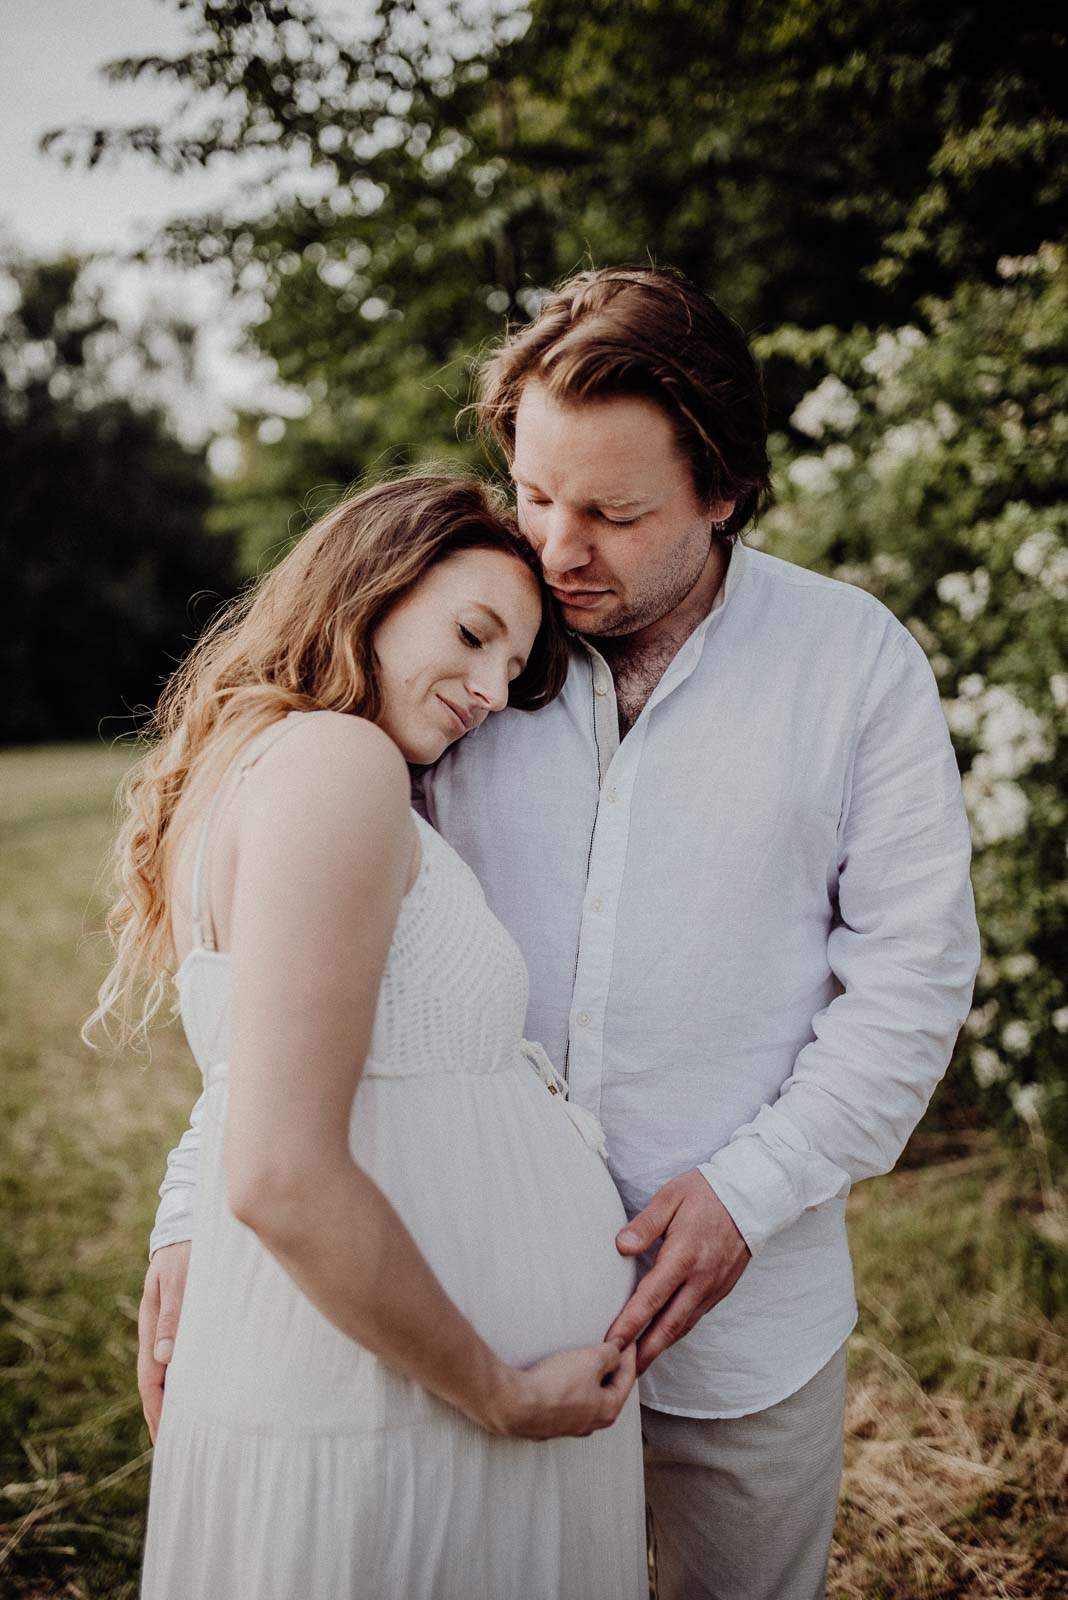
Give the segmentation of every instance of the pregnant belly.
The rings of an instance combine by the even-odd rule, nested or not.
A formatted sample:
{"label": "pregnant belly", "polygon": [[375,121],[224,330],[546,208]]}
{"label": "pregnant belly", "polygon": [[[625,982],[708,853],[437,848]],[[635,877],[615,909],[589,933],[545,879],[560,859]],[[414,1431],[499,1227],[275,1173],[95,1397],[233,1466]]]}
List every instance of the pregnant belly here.
{"label": "pregnant belly", "polygon": [[[615,1250],[614,1237],[626,1216],[605,1164],[584,1142],[559,1103],[526,1065],[494,1075],[364,1080],[354,1102],[349,1141],[354,1154],[395,1206],[445,1290],[495,1352],[511,1365],[525,1366],[554,1351],[599,1342],[633,1288],[636,1267]],[[298,1433],[360,1432],[437,1421],[452,1414],[449,1408],[345,1336],[321,1315],[250,1230],[235,1220],[226,1203],[221,1156],[222,1102],[206,1117],[190,1273],[164,1407],[192,1409],[215,1423]]]}
{"label": "pregnant belly", "polygon": [[525,1063],[507,1072],[416,1080],[373,1079],[362,1085],[354,1107],[351,1146],[400,1213],[445,1290],[502,1359],[520,1367],[558,1350],[599,1342],[634,1287],[636,1266],[615,1249],[615,1234],[626,1222],[626,1214],[604,1162],[584,1141],[562,1107]]}

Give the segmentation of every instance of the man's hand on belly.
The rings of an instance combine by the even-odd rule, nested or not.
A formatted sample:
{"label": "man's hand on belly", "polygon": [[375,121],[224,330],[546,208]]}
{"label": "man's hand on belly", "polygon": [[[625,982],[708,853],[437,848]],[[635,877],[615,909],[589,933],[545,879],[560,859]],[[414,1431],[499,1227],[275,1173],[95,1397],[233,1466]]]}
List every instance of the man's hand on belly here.
{"label": "man's hand on belly", "polygon": [[639,1374],[675,1342],[689,1332],[704,1315],[733,1289],[751,1257],[749,1249],[729,1214],[700,1171],[693,1169],[669,1181],[615,1238],[620,1254],[634,1256],[648,1250],[659,1237],[663,1239],[656,1262],[606,1333],[605,1339],[622,1339],[625,1346],[641,1335],[637,1348]]}

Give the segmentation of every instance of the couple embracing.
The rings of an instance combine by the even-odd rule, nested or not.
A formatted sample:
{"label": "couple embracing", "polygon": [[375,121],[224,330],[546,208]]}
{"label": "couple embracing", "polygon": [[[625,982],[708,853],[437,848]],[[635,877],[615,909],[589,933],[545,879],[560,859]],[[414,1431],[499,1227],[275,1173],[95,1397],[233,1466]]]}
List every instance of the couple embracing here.
{"label": "couple embracing", "polygon": [[843,1212],[851,1182],[891,1168],[941,1076],[967,1008],[978,955],[961,789],[932,673],[912,636],[870,595],[747,548],[740,539],[768,482],[765,408],[758,369],[737,329],[708,298],[668,271],[609,269],[570,278],[482,364],[477,414],[512,466],[519,525],[478,483],[448,474],[411,474],[361,492],[330,513],[198,644],[163,696],[154,746],[132,774],[111,926],[118,953],[98,1014],[121,1011],[145,979],[149,1012],[171,970],[205,1089],[164,1181],[141,1317],[140,1384],[155,1448],[143,1585],[148,1600],[638,1600],[647,1593],[646,1506],[661,1600],[813,1600],[823,1592],[842,1463],[846,1342],[856,1315]]}

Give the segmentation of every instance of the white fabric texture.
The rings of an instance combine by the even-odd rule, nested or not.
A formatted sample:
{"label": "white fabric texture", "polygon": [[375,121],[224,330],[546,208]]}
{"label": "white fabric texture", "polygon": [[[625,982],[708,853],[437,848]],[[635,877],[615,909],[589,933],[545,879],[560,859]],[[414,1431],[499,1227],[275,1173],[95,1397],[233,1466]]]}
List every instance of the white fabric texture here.
{"label": "white fabric texture", "polygon": [[[190,1271],[153,1464],[142,1600],[296,1600],[476,1600],[635,1600],[646,1595],[644,1511],[638,1396],[633,1392],[615,1426],[586,1438],[533,1442],[494,1437],[345,1337],[314,1308],[227,1204],[221,1163],[229,1045],[229,961],[224,952],[193,950],[178,975],[183,1021],[205,1080]],[[573,1121],[558,1087],[551,1094],[534,1049],[520,1037],[528,997],[524,963],[513,941],[492,915],[470,870],[421,818],[422,864],[402,907],[384,975],[369,1058],[352,1107],[349,1147],[397,1209],[449,1295],[503,1359],[523,1366],[552,1351],[598,1341],[634,1286],[634,1268],[613,1247],[625,1214],[604,1162],[592,1147],[602,1136],[587,1114]]]}
{"label": "white fabric texture", "polygon": [[[630,732],[620,741],[611,672],[596,650],[577,642],[564,694],[542,712],[503,711],[456,745],[422,779],[426,815],[476,872],[490,905],[524,952],[532,984],[526,1029],[570,1082],[571,1098],[604,1125],[612,1174],[631,1216],[671,1177],[699,1167],[726,1205],[755,1254],[732,1293],[642,1376],[642,1401],[678,1415],[728,1417],[758,1412],[797,1391],[826,1363],[851,1331],[856,1313],[844,1212],[850,1183],[892,1167],[944,1070],[969,1003],[979,951],[969,874],[970,842],[959,778],[934,678],[919,646],[884,606],[865,592],[736,544],[718,603],[680,649]],[[194,1127],[169,1159],[152,1247],[186,1236],[198,1138]]]}

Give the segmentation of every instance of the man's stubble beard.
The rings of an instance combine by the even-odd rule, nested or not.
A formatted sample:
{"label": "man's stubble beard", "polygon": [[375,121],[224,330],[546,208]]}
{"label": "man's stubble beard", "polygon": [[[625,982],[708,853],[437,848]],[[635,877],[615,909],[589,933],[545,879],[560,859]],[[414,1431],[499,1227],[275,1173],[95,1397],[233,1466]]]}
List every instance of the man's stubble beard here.
{"label": "man's stubble beard", "polygon": [[670,567],[658,575],[664,580],[633,603],[602,619],[594,618],[572,630],[588,638],[621,639],[640,633],[667,617],[681,605],[699,582],[714,547],[714,540],[709,530],[709,543],[703,554],[699,550],[692,561],[686,561],[680,551]]}

